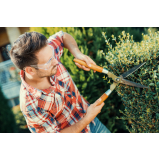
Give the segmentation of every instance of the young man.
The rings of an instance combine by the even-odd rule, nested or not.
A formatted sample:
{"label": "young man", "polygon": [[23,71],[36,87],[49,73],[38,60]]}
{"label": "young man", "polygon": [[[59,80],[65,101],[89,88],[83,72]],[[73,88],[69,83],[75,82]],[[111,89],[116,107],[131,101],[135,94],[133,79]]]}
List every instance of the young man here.
{"label": "young man", "polygon": [[[43,133],[47,132],[54,133],[102,133],[111,133],[96,117],[101,110],[104,105],[104,103],[97,105],[99,101],[98,100],[93,104],[90,105],[80,94],[70,75],[61,62],[60,59],[63,53],[63,47],[67,48],[71,52],[75,58],[83,60],[88,64],[95,63],[91,58],[81,53],[78,47],[76,42],[72,36],[61,31],[51,36],[47,41],[45,36],[37,32],[28,32],[20,36],[15,42],[10,52],[11,59],[16,66],[21,70],[20,74],[22,82],[20,92],[20,107],[23,114],[26,120],[28,127],[31,132]],[[89,72],[90,69],[75,63],[78,67],[83,69]]]}

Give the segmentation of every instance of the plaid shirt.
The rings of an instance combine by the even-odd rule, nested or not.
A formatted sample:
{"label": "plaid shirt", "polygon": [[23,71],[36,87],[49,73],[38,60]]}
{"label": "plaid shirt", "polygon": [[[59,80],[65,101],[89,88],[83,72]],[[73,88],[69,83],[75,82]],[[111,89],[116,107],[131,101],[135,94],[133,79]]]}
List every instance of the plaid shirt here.
{"label": "plaid shirt", "polygon": [[[61,62],[60,59],[63,53],[63,34],[65,34],[61,31],[48,38],[49,43],[52,47],[55,54],[55,57],[58,61],[58,65],[57,72],[54,76],[50,77],[50,81],[52,86],[47,89],[41,90],[34,88],[26,83],[24,80],[24,72],[25,71],[21,70],[20,75],[22,81],[21,85],[20,94],[20,107],[23,114],[26,120],[28,127],[31,132],[35,132],[42,133],[48,132],[53,133],[51,132],[57,133],[61,130],[74,124],[83,118],[88,106],[90,105],[80,94],[70,75],[66,69]],[[90,129],[89,124],[80,132],[86,133],[90,133]]]}

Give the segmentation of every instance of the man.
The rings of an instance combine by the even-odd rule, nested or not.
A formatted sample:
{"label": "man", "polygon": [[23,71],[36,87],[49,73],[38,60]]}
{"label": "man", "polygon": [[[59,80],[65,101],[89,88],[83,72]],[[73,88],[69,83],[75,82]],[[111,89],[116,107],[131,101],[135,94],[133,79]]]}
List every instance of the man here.
{"label": "man", "polygon": [[[16,66],[21,70],[20,74],[22,82],[20,92],[20,107],[23,114],[26,120],[28,127],[31,132],[44,133],[46,132],[51,133],[99,133],[103,132],[105,133],[110,132],[96,117],[101,110],[104,105],[104,103],[97,105],[99,101],[98,100],[93,104],[90,105],[80,94],[70,75],[61,62],[60,59],[63,53],[63,47],[67,48],[71,52],[75,58],[83,60],[88,64],[95,63],[91,58],[81,53],[78,47],[76,42],[72,36],[61,31],[51,36],[47,41],[45,36],[39,33],[35,32],[29,32],[22,35],[16,40],[10,52],[11,59]],[[83,69],[89,72],[90,69],[75,63],[78,67]]]}

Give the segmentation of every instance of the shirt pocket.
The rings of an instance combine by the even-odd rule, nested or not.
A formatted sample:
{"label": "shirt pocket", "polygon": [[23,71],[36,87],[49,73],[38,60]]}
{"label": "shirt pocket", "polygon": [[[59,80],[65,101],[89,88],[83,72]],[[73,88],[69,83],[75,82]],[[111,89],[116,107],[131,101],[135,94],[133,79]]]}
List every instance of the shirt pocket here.
{"label": "shirt pocket", "polygon": [[41,101],[41,103],[44,103],[44,107],[43,108],[47,111],[51,111],[52,110],[54,114],[55,112],[55,110],[53,106],[54,106],[55,101],[54,96],[50,95],[46,96],[46,98],[44,100],[44,102]]}
{"label": "shirt pocket", "polygon": [[[62,108],[63,110],[64,104],[63,106],[64,101],[62,95],[62,93],[58,92],[60,93],[55,93],[55,104],[57,111],[57,112],[61,110]],[[61,95],[60,96],[60,94],[61,94]]]}
{"label": "shirt pocket", "polygon": [[57,116],[62,113],[62,110],[63,112],[65,102],[64,99],[66,89],[60,86],[58,86],[55,91],[54,96],[54,104],[52,108],[53,112],[54,112],[55,116]]}

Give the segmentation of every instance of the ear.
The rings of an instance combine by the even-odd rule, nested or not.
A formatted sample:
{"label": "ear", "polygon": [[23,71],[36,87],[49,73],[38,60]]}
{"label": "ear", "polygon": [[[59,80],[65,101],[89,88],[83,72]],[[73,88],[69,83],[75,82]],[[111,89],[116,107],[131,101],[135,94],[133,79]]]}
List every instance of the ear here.
{"label": "ear", "polygon": [[35,69],[31,67],[26,67],[25,70],[25,72],[31,75],[34,75],[35,73]]}

